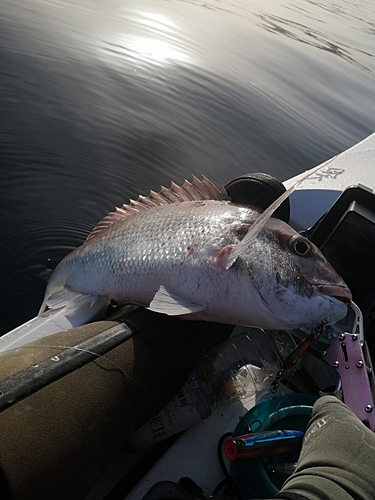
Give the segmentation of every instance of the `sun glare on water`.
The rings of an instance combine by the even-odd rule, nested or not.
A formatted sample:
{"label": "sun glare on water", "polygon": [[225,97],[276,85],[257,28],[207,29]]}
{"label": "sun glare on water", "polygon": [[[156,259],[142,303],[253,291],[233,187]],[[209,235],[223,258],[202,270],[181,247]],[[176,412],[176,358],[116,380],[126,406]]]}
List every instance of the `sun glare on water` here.
{"label": "sun glare on water", "polygon": [[183,63],[188,64],[192,62],[191,49],[185,46],[184,38],[181,34],[181,27],[174,21],[166,15],[144,11],[135,10],[127,18],[128,24],[123,26],[123,30],[117,28],[114,32],[108,33],[102,38],[102,42],[107,49],[106,56],[111,59],[110,55],[126,59],[136,64],[140,63],[139,70],[142,66],[142,62],[148,65],[160,65],[178,63]]}
{"label": "sun glare on water", "polygon": [[129,48],[133,51],[134,55],[142,59],[152,60],[156,62],[166,62],[169,60],[179,60],[183,59],[180,52],[177,50],[170,44],[161,40],[153,39],[140,38],[140,39],[132,41]]}

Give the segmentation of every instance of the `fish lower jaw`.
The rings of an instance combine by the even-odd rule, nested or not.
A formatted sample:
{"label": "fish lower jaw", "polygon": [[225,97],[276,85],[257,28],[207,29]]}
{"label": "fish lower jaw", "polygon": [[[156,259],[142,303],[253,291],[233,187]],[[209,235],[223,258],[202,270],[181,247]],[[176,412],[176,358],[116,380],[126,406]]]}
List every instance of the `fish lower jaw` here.
{"label": "fish lower jaw", "polygon": [[352,295],[349,289],[345,285],[339,286],[341,285],[317,285],[316,288],[321,295],[325,296],[330,299],[331,298],[342,302],[349,305],[352,299]]}
{"label": "fish lower jaw", "polygon": [[349,303],[344,302],[341,298],[339,299],[335,297],[329,297],[330,305],[330,310],[328,314],[328,320],[327,324],[330,325],[335,323],[341,320],[347,315]]}
{"label": "fish lower jaw", "polygon": [[[275,323],[278,322],[278,327],[274,327],[269,329],[282,330],[289,330],[301,328],[316,328],[322,325],[331,325],[337,323],[346,316],[348,309],[347,305],[341,300],[334,297],[318,294],[311,298],[306,300],[298,306],[294,304],[291,306],[286,303],[282,304],[282,309],[278,309],[278,313],[273,315]],[[265,325],[263,328],[268,329]],[[270,314],[273,313],[270,309]]]}

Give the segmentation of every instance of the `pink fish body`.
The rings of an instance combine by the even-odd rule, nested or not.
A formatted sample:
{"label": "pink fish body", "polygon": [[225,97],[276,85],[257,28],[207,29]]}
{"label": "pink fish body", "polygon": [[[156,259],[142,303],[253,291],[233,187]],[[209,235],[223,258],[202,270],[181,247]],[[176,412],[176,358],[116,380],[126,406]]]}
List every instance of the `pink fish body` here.
{"label": "pink fish body", "polygon": [[269,218],[248,244],[245,237],[261,215],[255,208],[233,204],[204,177],[202,182],[194,178],[193,184],[186,183],[181,188],[173,184],[170,190],[165,189],[125,206],[104,218],[87,238],[86,242],[62,260],[53,273],[46,290],[44,304],[51,308],[66,307],[68,314],[84,303],[103,296],[122,304],[129,303],[142,305],[158,312],[185,318],[273,329],[317,326],[323,321],[334,323],[344,317],[351,295],[345,284],[316,247],[279,219]]}

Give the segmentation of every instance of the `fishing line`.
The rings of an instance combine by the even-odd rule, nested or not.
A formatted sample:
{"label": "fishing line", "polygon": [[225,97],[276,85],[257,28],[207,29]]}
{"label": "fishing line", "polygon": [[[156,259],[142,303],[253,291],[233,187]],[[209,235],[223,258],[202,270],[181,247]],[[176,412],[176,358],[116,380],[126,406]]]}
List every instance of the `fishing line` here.
{"label": "fishing line", "polygon": [[[288,376],[284,384],[287,388],[291,380],[294,376],[298,368],[298,363],[297,363],[289,370],[288,371]],[[285,398],[291,403],[293,403],[289,400],[288,395],[290,393],[288,393],[284,391],[279,394],[281,395]],[[280,408],[280,406],[283,402],[281,398],[275,410],[273,411],[277,412]],[[276,394],[277,390],[277,388],[275,392]],[[271,391],[272,393],[272,388]]]}
{"label": "fishing line", "polygon": [[[14,395],[20,394],[19,399],[26,396],[35,390],[44,386],[48,385],[44,379],[38,383],[35,376],[35,370],[41,367],[40,365],[47,363],[52,367],[57,367],[62,355],[61,352],[26,368],[22,371],[15,374],[4,380],[0,384],[0,411],[14,403],[18,400]],[[99,354],[93,351],[75,346],[59,345],[41,345],[35,346],[29,345],[25,345],[12,350],[23,349],[49,349],[74,350],[78,352],[86,353],[93,357],[105,360],[111,364],[125,376],[128,378],[150,397],[156,401],[164,407],[167,403],[162,401],[150,392],[138,382],[118,364],[103,354]],[[26,375],[30,373],[30,377],[36,387],[32,388],[30,383],[24,388]],[[62,377],[56,376],[51,378],[50,382],[57,379]],[[87,364],[92,360],[88,360],[81,365]],[[42,375],[45,375],[45,370],[41,370]],[[50,372],[57,371],[51,368]],[[71,373],[73,369],[64,374]],[[105,370],[105,367],[99,367]],[[11,398],[9,395],[12,393]]]}
{"label": "fishing line", "polygon": [[[313,340],[317,341],[320,337],[328,321],[328,317],[320,322],[322,323],[312,331],[305,328],[301,328],[299,329],[307,335],[293,350],[284,361],[283,368],[270,387],[274,386],[274,392],[277,391],[280,380],[286,375],[289,375],[284,384],[288,387],[299,366],[299,363],[305,353]],[[283,392],[281,395],[288,399],[288,393]],[[278,406],[275,411],[279,410],[282,401],[280,400]]]}
{"label": "fishing line", "polygon": [[[115,366],[125,377],[127,377],[142,390],[149,396],[163,406],[167,404],[159,399],[151,393],[143,386],[138,382],[119,365],[114,361],[104,355],[101,355],[91,351],[73,346],[58,346],[59,348],[63,348],[75,350],[85,352],[89,354],[97,357],[97,360],[102,359],[106,360],[111,364]],[[107,368],[99,367],[105,370]]]}

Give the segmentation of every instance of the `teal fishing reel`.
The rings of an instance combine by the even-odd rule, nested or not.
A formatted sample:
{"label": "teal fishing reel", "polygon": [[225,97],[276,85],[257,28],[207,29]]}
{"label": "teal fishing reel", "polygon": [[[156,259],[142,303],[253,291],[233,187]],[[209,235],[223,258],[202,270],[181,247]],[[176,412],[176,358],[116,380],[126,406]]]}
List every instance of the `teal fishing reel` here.
{"label": "teal fishing reel", "polygon": [[227,457],[230,461],[230,474],[242,498],[251,499],[269,498],[278,493],[283,483],[293,472],[298,459],[304,433],[311,415],[313,405],[318,398],[314,395],[289,393],[276,396],[262,401],[256,405],[243,416],[235,429],[232,437],[224,443],[224,450]]}

